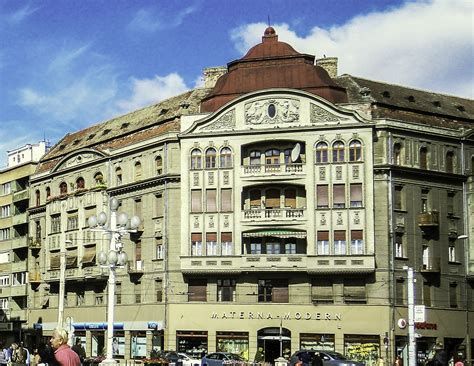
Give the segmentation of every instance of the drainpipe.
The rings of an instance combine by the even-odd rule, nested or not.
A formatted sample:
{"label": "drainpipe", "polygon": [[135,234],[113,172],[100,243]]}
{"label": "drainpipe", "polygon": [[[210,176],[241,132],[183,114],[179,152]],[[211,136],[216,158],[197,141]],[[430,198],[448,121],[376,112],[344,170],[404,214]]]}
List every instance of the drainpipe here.
{"label": "drainpipe", "polygon": [[[169,211],[168,182],[165,177],[164,188],[164,193],[163,197],[164,201],[164,212],[163,235],[163,263],[164,267],[163,280],[164,304],[164,317],[163,330],[166,330],[168,326],[168,284],[169,280],[168,271],[168,230],[167,230],[169,223]],[[168,144],[169,143],[165,142],[164,147],[164,162],[165,160],[164,169],[166,170],[163,172],[167,175],[169,171],[168,166]]]}
{"label": "drainpipe", "polygon": [[[387,354],[386,365],[390,364],[389,359],[394,359],[394,357],[390,358],[394,353],[395,349],[395,336],[394,332],[395,316],[395,288],[394,284],[395,280],[394,255],[394,241],[393,208],[393,187],[392,168],[390,166],[388,179],[389,179],[388,205],[389,219],[389,246],[388,250],[389,262],[389,301],[391,312],[389,328],[391,343],[388,348],[390,350]],[[389,131],[388,142],[388,161],[391,166],[393,159],[392,148],[393,144],[391,131]]]}

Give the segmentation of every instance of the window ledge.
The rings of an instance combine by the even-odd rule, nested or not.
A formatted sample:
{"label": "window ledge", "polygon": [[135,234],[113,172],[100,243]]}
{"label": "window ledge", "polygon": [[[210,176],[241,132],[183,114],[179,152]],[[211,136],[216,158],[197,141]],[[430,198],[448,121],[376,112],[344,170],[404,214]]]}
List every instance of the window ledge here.
{"label": "window ledge", "polygon": [[459,261],[449,261],[447,262],[451,265],[455,265],[459,266],[463,264]]}

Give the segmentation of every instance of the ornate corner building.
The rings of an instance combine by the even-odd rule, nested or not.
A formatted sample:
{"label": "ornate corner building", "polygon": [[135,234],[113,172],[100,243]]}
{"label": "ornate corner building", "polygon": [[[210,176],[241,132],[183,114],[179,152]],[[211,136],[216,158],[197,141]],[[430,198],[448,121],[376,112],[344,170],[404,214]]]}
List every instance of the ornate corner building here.
{"label": "ornate corner building", "polygon": [[474,101],[343,75],[338,77],[335,58],[317,60],[280,41],[272,27],[268,27],[260,43],[225,68],[208,69],[205,86],[148,107],[65,136],[41,160],[30,182],[29,234],[35,241],[28,249],[29,301],[24,332],[31,343],[50,334],[58,319],[60,250],[66,251],[65,316],[69,317],[89,356],[99,355],[105,345],[107,273],[97,262],[97,253],[108,248],[110,238],[87,228],[87,218],[106,210],[109,197],[119,198],[122,210],[142,217],[141,228],[123,242],[130,263],[117,272],[115,319],[116,357],[124,360],[147,357],[152,349],[173,349],[197,356],[218,350],[239,353],[252,361],[258,347],[264,348],[266,362],[303,348],[335,350],[372,365],[380,357],[390,360],[406,351],[407,337],[407,265],[415,270],[415,304],[425,306],[425,319],[416,323],[418,355],[421,362],[437,341],[443,341],[449,352],[471,357],[474,334],[473,289],[474,261],[474,232],[472,194],[474,154],[473,123]]}

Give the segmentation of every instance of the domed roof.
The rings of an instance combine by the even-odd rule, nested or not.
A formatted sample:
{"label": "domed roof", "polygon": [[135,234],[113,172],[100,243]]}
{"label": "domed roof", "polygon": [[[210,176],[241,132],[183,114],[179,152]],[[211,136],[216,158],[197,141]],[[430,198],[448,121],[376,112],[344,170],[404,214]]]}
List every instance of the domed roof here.
{"label": "domed roof", "polygon": [[273,27],[268,27],[265,31],[261,43],[251,48],[243,58],[227,63],[228,72],[219,78],[210,94],[201,102],[201,112],[213,112],[231,100],[241,95],[258,90],[273,88],[288,88],[304,90],[322,97],[334,103],[347,102],[347,97],[345,89],[337,85],[323,68],[314,65],[315,56],[299,53],[287,43],[278,41],[278,36]]}

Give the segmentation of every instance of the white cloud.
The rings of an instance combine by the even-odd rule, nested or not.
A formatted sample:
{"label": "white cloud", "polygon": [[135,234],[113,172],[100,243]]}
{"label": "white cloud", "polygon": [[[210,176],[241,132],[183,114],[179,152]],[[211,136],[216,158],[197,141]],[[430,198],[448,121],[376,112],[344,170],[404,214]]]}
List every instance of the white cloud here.
{"label": "white cloud", "polygon": [[141,79],[131,78],[131,96],[126,100],[121,100],[116,103],[122,112],[134,110],[179,94],[189,89],[180,75],[176,73],[171,73],[165,76],[156,76],[151,79]]}
{"label": "white cloud", "polygon": [[[346,23],[326,29],[314,27],[306,37],[300,37],[286,24],[274,25],[280,40],[289,43],[299,52],[314,54],[319,58],[324,55],[339,57],[339,74],[346,73],[361,77],[472,98],[474,94],[473,88],[474,78],[473,43],[472,39],[473,29],[472,15],[474,11],[474,3],[469,0],[433,0],[429,1],[419,0],[405,3],[401,7],[382,12],[375,12],[355,17]],[[233,41],[238,50],[244,53],[252,46],[259,42],[266,26],[262,23],[244,25],[231,31]]]}
{"label": "white cloud", "polygon": [[35,13],[40,8],[38,7],[33,7],[29,4],[19,9],[18,9],[14,12],[13,13],[5,14],[3,18],[6,23],[12,25],[16,25],[22,22],[31,15]]}
{"label": "white cloud", "polygon": [[150,8],[146,9],[142,8],[137,11],[129,24],[129,29],[137,31],[151,32],[152,33],[162,29],[174,28],[182,24],[186,16],[187,16],[193,13],[198,9],[194,6],[189,6],[171,14],[164,14],[156,9]]}

